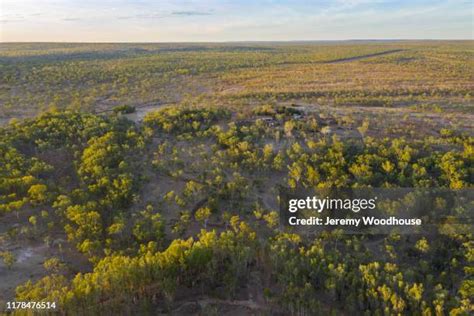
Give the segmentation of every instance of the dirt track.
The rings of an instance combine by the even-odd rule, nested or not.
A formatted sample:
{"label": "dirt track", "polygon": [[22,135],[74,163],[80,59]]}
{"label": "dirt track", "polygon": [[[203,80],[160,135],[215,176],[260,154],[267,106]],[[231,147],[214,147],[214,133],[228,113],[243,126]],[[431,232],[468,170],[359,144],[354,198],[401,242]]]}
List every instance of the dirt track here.
{"label": "dirt track", "polygon": [[349,58],[345,58],[328,61],[326,63],[330,64],[337,63],[348,62],[362,59],[379,56],[395,53],[403,51],[406,51],[403,49],[395,49],[397,50],[392,50],[376,53],[358,56],[351,57]]}

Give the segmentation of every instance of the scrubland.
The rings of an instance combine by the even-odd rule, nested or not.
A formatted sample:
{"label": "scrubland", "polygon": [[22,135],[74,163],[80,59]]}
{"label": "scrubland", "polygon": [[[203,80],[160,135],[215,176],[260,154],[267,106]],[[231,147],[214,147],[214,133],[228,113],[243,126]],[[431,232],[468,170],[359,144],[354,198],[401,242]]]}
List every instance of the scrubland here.
{"label": "scrubland", "polygon": [[[308,238],[278,225],[278,195],[281,188],[292,190],[318,188],[427,188],[472,189],[474,182],[474,105],[471,98],[474,85],[473,41],[389,41],[364,42],[193,44],[2,44],[0,51],[0,247],[3,260],[0,264],[0,301],[56,301],[58,310],[71,314],[105,313],[240,314],[280,314],[469,315],[474,307],[474,243],[471,234],[457,231],[447,222],[440,225],[437,234],[347,235],[336,229]],[[468,215],[463,224],[472,225],[473,200],[457,212]]]}

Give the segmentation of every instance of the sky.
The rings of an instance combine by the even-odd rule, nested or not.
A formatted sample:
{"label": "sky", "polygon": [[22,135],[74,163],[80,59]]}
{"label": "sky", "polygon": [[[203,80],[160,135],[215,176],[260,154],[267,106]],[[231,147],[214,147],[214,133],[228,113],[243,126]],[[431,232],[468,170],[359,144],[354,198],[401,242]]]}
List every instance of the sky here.
{"label": "sky", "polygon": [[0,0],[0,42],[208,42],[237,41],[281,41],[314,40],[382,39],[473,39],[474,25],[474,0],[312,0],[236,0],[93,0]]}

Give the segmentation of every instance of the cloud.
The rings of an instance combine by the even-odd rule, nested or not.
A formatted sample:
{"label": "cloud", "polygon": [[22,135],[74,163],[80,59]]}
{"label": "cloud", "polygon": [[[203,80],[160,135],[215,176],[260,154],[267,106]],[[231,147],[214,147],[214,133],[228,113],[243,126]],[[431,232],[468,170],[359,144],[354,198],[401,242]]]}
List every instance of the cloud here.
{"label": "cloud", "polygon": [[25,17],[23,16],[19,16],[19,15],[17,16],[11,16],[13,17],[4,16],[3,19],[0,19],[0,23],[5,23],[20,22],[25,21]]}
{"label": "cloud", "polygon": [[181,16],[185,17],[190,16],[208,16],[213,14],[211,12],[201,11],[173,11],[169,13],[141,13],[133,15],[127,15],[117,16],[116,19],[123,20],[134,19],[138,20],[143,19],[160,19],[168,17],[177,16]]}
{"label": "cloud", "polygon": [[150,19],[163,18],[163,15],[159,14],[139,14],[135,16],[135,18],[144,19]]}
{"label": "cloud", "polygon": [[199,11],[174,11],[170,14],[180,16],[206,16],[211,15],[213,14],[209,12]]}
{"label": "cloud", "polygon": [[160,19],[165,17],[164,15],[160,14],[146,14],[142,13],[144,14],[127,15],[121,16],[117,16],[116,19],[121,20],[125,20],[134,19],[138,20],[149,19]]}

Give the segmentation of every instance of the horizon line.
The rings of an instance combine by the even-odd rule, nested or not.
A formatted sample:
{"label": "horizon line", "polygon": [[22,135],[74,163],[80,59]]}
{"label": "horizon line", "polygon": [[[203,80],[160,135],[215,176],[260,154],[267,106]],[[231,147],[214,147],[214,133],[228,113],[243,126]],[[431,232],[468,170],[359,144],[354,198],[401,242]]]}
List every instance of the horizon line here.
{"label": "horizon line", "polygon": [[443,38],[419,38],[415,39],[397,38],[351,38],[349,39],[309,39],[287,40],[241,40],[219,41],[127,41],[55,41],[4,41],[0,40],[0,44],[73,44],[177,44],[220,43],[287,43],[310,42],[337,42],[360,41],[474,41],[474,38],[449,38],[451,39]]}

